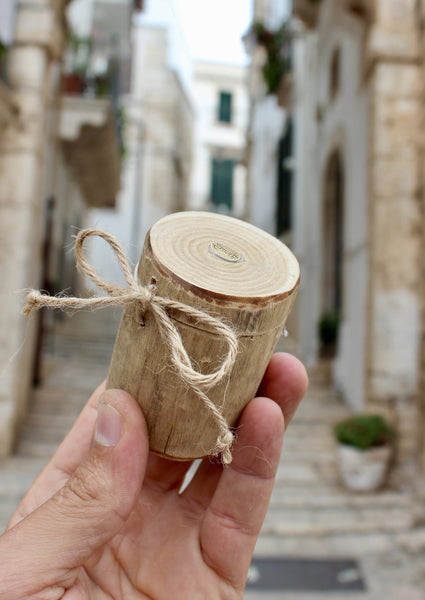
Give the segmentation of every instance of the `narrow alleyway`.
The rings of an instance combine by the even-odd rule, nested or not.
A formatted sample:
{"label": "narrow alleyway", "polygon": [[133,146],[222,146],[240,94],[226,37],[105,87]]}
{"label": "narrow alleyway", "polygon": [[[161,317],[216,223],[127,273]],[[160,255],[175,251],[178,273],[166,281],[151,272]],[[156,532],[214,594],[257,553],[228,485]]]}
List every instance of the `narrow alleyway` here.
{"label": "narrow alleyway", "polygon": [[[283,454],[277,482],[250,573],[247,599],[266,600],[343,600],[355,598],[361,600],[425,600],[425,566],[421,564],[420,552],[425,550],[425,528],[408,479],[396,479],[388,490],[376,495],[354,495],[346,493],[340,486],[335,465],[331,424],[348,413],[341,400],[313,373],[310,389],[286,435]],[[54,334],[46,341],[43,386],[33,392],[29,413],[23,426],[15,454],[0,463],[0,528],[4,528],[18,501],[69,429],[91,392],[106,375],[116,330],[120,316],[119,311],[80,313],[56,325]],[[304,572],[304,591],[262,591],[262,571],[261,560],[278,558],[323,560],[347,558],[359,562],[356,566],[341,573],[341,584],[363,580],[366,591],[314,591],[314,573]]]}

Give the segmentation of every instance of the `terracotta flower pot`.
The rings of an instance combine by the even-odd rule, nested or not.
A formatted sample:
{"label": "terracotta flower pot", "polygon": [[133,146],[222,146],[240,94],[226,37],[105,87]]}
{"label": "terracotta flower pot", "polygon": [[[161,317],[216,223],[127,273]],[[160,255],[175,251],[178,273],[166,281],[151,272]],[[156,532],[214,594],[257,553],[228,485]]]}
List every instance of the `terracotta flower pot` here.
{"label": "terracotta flower pot", "polygon": [[81,94],[84,90],[84,80],[82,76],[78,74],[74,73],[68,73],[63,75],[62,80],[62,89],[64,93],[69,94]]}
{"label": "terracotta flower pot", "polygon": [[392,445],[388,444],[371,448],[366,450],[361,450],[345,444],[338,444],[338,451],[339,465],[342,478],[345,485],[349,490],[363,492],[370,492],[375,491],[383,486],[387,478],[392,452]]}

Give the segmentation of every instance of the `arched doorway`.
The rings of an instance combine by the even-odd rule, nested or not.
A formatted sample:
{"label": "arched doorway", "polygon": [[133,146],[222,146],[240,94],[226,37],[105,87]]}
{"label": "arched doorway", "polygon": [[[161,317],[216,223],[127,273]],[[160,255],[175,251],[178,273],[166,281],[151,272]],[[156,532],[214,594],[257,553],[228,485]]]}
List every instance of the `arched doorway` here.
{"label": "arched doorway", "polygon": [[341,316],[343,305],[343,281],[344,277],[343,268],[344,236],[344,171],[340,153],[337,149],[329,157],[325,172],[322,227],[323,237],[323,258],[322,262],[323,268],[322,308],[324,313],[334,313]]}

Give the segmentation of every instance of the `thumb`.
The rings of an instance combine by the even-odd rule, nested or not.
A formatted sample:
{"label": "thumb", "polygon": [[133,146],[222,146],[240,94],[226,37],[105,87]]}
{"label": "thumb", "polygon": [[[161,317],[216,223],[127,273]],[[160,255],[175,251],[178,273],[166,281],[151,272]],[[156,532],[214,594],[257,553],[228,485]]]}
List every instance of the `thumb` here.
{"label": "thumb", "polygon": [[[17,577],[16,585],[22,585],[19,589],[20,598],[53,585],[70,585],[78,567],[118,533],[135,504],[142,485],[148,452],[147,431],[142,412],[134,399],[124,391],[108,390],[99,399],[97,422],[92,445],[89,453],[62,489],[17,525],[0,538],[0,554],[7,559],[0,568],[0,580],[4,583],[3,576],[12,586],[15,569]],[[28,591],[22,588],[24,572],[31,574]]]}

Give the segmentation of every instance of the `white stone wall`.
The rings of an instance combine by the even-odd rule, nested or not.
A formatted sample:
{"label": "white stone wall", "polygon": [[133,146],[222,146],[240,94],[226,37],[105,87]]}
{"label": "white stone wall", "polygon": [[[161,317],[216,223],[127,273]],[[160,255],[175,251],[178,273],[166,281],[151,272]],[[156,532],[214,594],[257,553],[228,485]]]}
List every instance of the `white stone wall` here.
{"label": "white stone wall", "polygon": [[294,51],[295,85],[293,90],[294,152],[293,226],[292,248],[300,263],[301,279],[297,300],[299,317],[298,332],[299,351],[308,367],[315,363],[317,356],[317,323],[321,308],[320,288],[321,290],[320,263],[321,234],[320,229],[321,217],[320,202],[319,165],[317,108],[319,100],[318,94],[317,39],[315,33],[302,37],[294,43]]}
{"label": "white stone wall", "polygon": [[[247,217],[250,222],[271,234],[276,234],[277,225],[278,147],[279,141],[283,134],[286,120],[286,111],[278,103],[276,95],[267,95],[263,76],[261,70],[266,57],[264,48],[260,46],[256,46],[247,49],[251,54],[251,62],[249,76],[249,90],[251,102],[248,135],[248,159],[249,167],[248,174]],[[253,22],[261,22],[273,31],[278,29],[289,16],[290,12],[290,3],[285,0],[255,0]]]}
{"label": "white stone wall", "polygon": [[250,156],[248,215],[249,221],[258,227],[274,235],[276,231],[277,201],[277,191],[278,177],[277,173],[278,147],[279,141],[282,136],[286,116],[284,110],[278,106],[276,95],[258,96],[254,101],[252,107],[250,128],[249,130]]}
{"label": "white stone wall", "polygon": [[[296,163],[297,169],[294,248],[301,261],[303,282],[300,292],[300,348],[308,363],[315,362],[317,347],[317,325],[324,307],[321,284],[323,275],[322,238],[323,200],[326,167],[330,156],[336,149],[342,158],[344,177],[344,195],[343,310],[338,350],[335,365],[335,382],[350,405],[357,410],[362,409],[365,398],[366,338],[366,306],[368,282],[368,129],[369,99],[368,90],[362,79],[362,53],[364,30],[360,22],[342,12],[335,1],[329,0],[323,7],[317,34],[310,34],[306,40],[297,42],[296,69],[297,90],[295,99],[296,111]],[[334,100],[330,98],[330,67],[332,54],[337,47],[341,48],[340,89]]]}
{"label": "white stone wall", "polygon": [[[91,210],[87,223],[108,230],[120,240],[134,265],[138,262],[146,233],[153,223],[170,212],[183,209],[188,195],[188,182],[192,151],[192,127],[193,113],[191,104],[179,75],[170,65],[168,42],[170,38],[168,27],[138,23],[133,29],[133,60],[131,93],[125,100],[125,113],[126,117],[125,142],[127,153],[123,164],[122,183],[115,210]],[[105,253],[102,241],[93,241],[90,252],[90,259],[106,277],[114,281],[123,281],[116,263],[109,253]]]}
{"label": "white stone wall", "polygon": [[[194,209],[210,210],[211,172],[211,164],[212,158],[219,155],[234,160],[238,163],[235,167],[233,186],[233,205],[232,214],[239,218],[245,216],[246,186],[246,169],[245,164],[246,134],[248,115],[247,69],[243,66],[204,62],[197,62],[195,66],[193,86],[193,102],[195,113],[195,124],[193,148],[193,164],[190,195],[188,206]],[[232,123],[220,123],[217,119],[219,95],[221,91],[232,93]]]}
{"label": "white stone wall", "polygon": [[0,457],[11,451],[16,428],[25,413],[33,366],[36,318],[26,319],[21,313],[25,288],[40,286],[41,256],[43,229],[43,179],[49,107],[52,91],[49,86],[53,60],[60,56],[64,31],[60,7],[47,2],[41,3],[34,0],[17,5],[15,40],[8,57],[9,83],[19,110],[15,119],[2,129],[0,137],[0,265],[1,274],[0,291]]}

